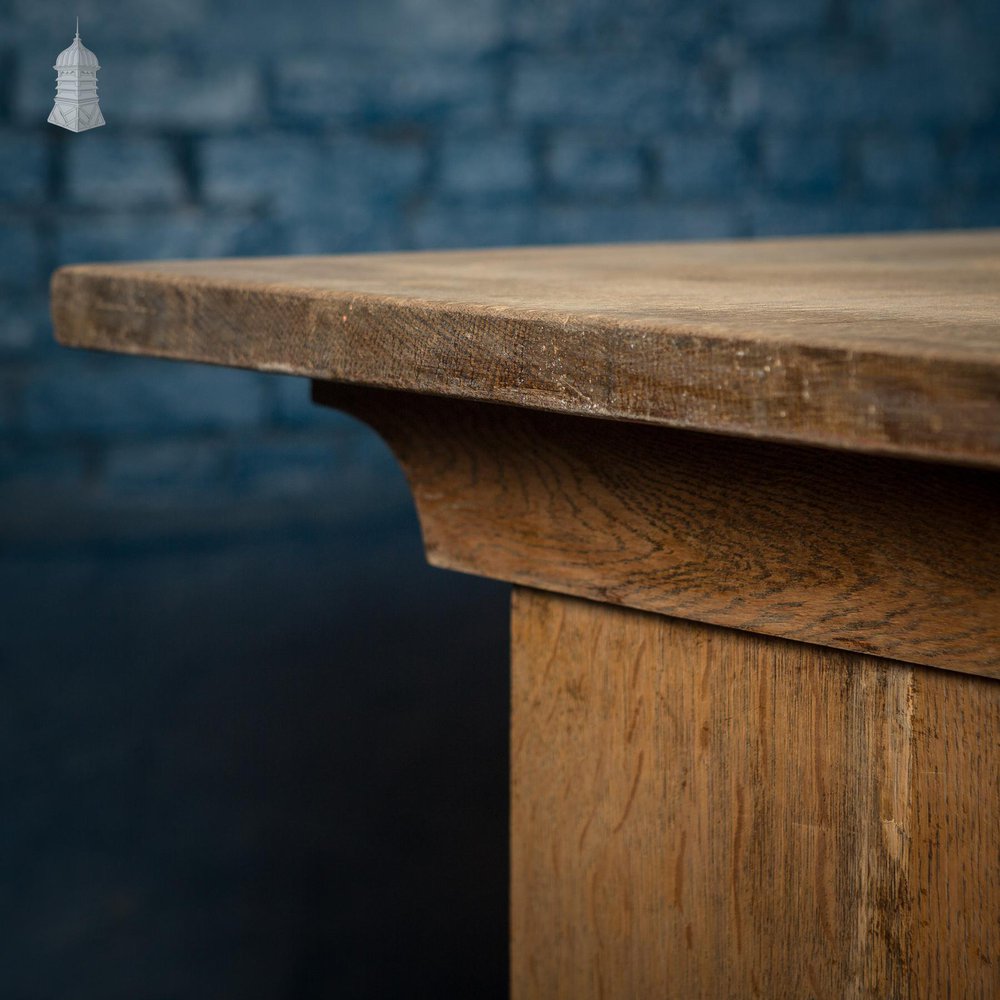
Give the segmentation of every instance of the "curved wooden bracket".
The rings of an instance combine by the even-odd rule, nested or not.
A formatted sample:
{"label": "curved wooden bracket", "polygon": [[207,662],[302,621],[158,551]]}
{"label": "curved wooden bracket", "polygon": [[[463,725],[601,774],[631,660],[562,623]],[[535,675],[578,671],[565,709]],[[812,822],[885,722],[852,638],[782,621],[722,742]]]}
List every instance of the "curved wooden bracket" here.
{"label": "curved wooden bracket", "polygon": [[434,565],[543,589],[734,628],[1000,678],[1000,473],[730,438],[696,432],[587,418],[369,387],[314,381],[314,401],[345,410],[371,425],[391,446],[407,473],[419,515],[428,559]]}

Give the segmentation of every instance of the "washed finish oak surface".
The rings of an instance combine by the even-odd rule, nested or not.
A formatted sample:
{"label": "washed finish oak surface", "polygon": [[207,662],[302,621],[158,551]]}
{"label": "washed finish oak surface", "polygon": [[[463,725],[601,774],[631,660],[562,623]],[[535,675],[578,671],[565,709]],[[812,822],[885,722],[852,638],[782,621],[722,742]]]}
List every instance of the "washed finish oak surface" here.
{"label": "washed finish oak surface", "polygon": [[794,643],[518,588],[512,604],[512,987],[517,1000],[607,998],[699,1000],[910,998],[992,998],[1000,995],[1000,863],[996,827],[1000,806],[1000,683]]}
{"label": "washed finish oak surface", "polygon": [[633,420],[764,438],[996,466],[1000,464],[1000,232],[686,244],[627,245],[307,258],[255,259],[76,266],[57,271],[52,290],[56,333],[65,344],[202,361],[558,410],[573,414]]}

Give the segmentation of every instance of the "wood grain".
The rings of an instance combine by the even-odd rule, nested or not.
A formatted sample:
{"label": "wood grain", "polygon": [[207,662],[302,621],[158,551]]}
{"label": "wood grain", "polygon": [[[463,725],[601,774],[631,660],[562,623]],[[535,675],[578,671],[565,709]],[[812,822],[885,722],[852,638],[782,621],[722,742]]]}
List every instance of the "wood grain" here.
{"label": "wood grain", "polygon": [[63,344],[216,363],[605,417],[841,448],[1000,466],[1000,231],[947,234],[320,257],[73,266],[56,272],[51,286],[56,334]]}
{"label": "wood grain", "polygon": [[546,589],[737,628],[967,672],[1000,676],[1000,476],[996,472],[782,445],[368,388],[319,383],[314,398],[359,416],[386,438],[406,470],[421,522],[428,559],[435,565]]}
{"label": "wood grain", "polygon": [[512,995],[517,1000],[564,998],[838,1000],[845,998],[992,998],[1000,995],[1000,862],[996,821],[1000,811],[1000,684],[517,588],[513,602],[512,785]]}

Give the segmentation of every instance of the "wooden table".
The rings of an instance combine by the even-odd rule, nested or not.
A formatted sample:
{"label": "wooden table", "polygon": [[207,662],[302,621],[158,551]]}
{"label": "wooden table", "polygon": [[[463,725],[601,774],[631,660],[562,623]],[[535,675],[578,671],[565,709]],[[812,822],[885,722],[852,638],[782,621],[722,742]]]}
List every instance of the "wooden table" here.
{"label": "wooden table", "polygon": [[367,420],[393,447],[409,477],[432,564],[513,582],[511,970],[514,997],[703,998],[1000,997],[1000,231],[930,235],[75,266],[57,271],[51,289],[57,336],[64,344],[311,376],[316,400]]}

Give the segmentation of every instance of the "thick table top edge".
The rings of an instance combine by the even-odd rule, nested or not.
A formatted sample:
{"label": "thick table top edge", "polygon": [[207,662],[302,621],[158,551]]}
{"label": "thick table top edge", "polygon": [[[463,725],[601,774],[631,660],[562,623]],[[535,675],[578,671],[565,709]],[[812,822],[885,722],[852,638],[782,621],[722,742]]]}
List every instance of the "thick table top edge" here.
{"label": "thick table top edge", "polygon": [[757,438],[1000,468],[1000,230],[958,233],[688,244],[659,244],[80,265],[61,268],[52,279],[52,305],[57,339],[70,346],[174,358],[526,406],[606,419],[631,420]]}

